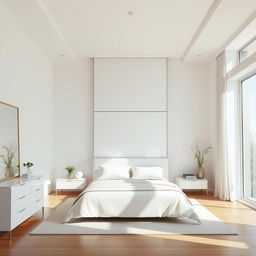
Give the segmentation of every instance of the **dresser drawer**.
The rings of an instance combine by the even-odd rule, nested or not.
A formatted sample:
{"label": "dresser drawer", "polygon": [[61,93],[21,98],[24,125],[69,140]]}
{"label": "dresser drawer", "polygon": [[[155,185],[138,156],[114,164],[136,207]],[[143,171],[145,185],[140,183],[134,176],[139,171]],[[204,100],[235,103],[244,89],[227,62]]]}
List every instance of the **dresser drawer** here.
{"label": "dresser drawer", "polygon": [[43,192],[43,188],[41,187],[42,188],[38,187],[36,191],[30,193],[27,197],[29,204],[30,205],[38,199],[41,198],[39,199],[43,198],[44,194]]}
{"label": "dresser drawer", "polygon": [[41,197],[39,198],[29,202],[29,205],[27,201],[27,205],[22,207],[21,209],[11,216],[11,229],[13,229],[20,224],[30,217],[43,207],[43,197]]}
{"label": "dresser drawer", "polygon": [[11,207],[11,215],[15,215],[19,213],[19,212],[25,208],[29,207],[32,203],[39,199],[42,199],[43,197],[43,188],[42,186],[38,188],[35,191],[31,192],[30,193],[19,198],[12,202]]}
{"label": "dresser drawer", "polygon": [[30,183],[28,182],[24,183],[22,183],[16,186],[11,188],[11,200],[14,201],[23,197],[27,195],[28,193],[29,195],[30,189]]}
{"label": "dresser drawer", "polygon": [[29,205],[29,194],[27,195],[22,196],[18,199],[16,199],[16,200],[12,202],[11,207],[11,215],[15,215],[19,213],[20,212]]}
{"label": "dresser drawer", "polygon": [[43,183],[39,183],[37,184],[33,184],[33,186],[31,186],[30,190],[30,194],[39,193],[43,193],[44,189],[44,187]]}
{"label": "dresser drawer", "polygon": [[31,183],[30,192],[33,192],[38,190],[38,188],[42,189],[43,187],[44,181],[43,177],[39,177],[37,178],[32,182]]}
{"label": "dresser drawer", "polygon": [[33,201],[32,203],[29,207],[29,209],[32,215],[34,214],[43,207],[44,203],[44,198],[42,197],[40,198],[39,198]]}
{"label": "dresser drawer", "polygon": [[31,213],[28,207],[24,207],[16,214],[11,216],[11,229],[13,229],[24,221],[31,216]]}

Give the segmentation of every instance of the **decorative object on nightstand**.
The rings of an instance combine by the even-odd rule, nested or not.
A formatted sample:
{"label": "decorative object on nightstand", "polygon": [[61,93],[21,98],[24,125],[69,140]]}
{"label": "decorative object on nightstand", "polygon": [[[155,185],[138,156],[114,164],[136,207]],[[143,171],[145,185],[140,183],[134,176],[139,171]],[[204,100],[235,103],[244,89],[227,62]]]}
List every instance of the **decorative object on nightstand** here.
{"label": "decorative object on nightstand", "polygon": [[73,179],[67,178],[59,178],[57,179],[56,180],[56,196],[58,191],[58,190],[62,190],[62,194],[63,192],[63,190],[83,190],[86,186],[86,178],[78,178],[80,179],[74,178]]}
{"label": "decorative object on nightstand", "polygon": [[176,177],[175,180],[175,184],[179,186],[183,191],[184,189],[191,190],[205,190],[208,196],[208,180],[206,179],[199,179],[191,180],[185,179],[182,177]]}
{"label": "decorative object on nightstand", "polygon": [[212,150],[212,146],[211,145],[204,149],[203,150],[199,149],[198,143],[194,149],[193,148],[194,154],[194,158],[195,158],[197,162],[196,175],[198,179],[204,179],[205,175],[205,167],[204,169],[203,165],[205,161],[205,155],[211,151]]}
{"label": "decorative object on nightstand", "polygon": [[73,177],[73,173],[75,169],[75,167],[74,166],[70,166],[70,165],[65,168],[65,169],[68,173],[67,178],[72,179]]}
{"label": "decorative object on nightstand", "polygon": [[189,180],[196,180],[197,178],[195,174],[183,174],[183,178]]}
{"label": "decorative object on nightstand", "polygon": [[79,179],[83,178],[83,172],[81,171],[76,171],[74,177],[75,175],[75,178]]}

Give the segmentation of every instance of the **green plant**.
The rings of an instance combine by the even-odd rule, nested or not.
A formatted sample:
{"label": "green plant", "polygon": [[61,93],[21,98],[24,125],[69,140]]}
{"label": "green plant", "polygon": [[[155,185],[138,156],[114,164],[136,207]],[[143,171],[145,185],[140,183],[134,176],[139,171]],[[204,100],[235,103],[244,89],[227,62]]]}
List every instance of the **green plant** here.
{"label": "green plant", "polygon": [[193,150],[194,154],[194,158],[196,159],[198,167],[202,167],[204,163],[205,159],[205,155],[207,154],[213,149],[211,145],[206,148],[201,150],[202,149],[199,149],[198,143],[195,148]]}
{"label": "green plant", "polygon": [[72,174],[75,169],[75,167],[73,166],[67,166],[65,169],[65,171],[66,169],[70,176]]}
{"label": "green plant", "polygon": [[6,151],[6,155],[0,155],[0,157],[5,165],[6,165],[7,168],[10,168],[12,166],[12,162],[15,157],[15,151],[16,151],[13,147],[12,145],[6,146],[7,145],[1,147]]}
{"label": "green plant", "polygon": [[30,162],[26,162],[28,163],[23,163],[23,167],[26,167],[29,174],[30,173],[31,173],[30,169],[34,164]]}

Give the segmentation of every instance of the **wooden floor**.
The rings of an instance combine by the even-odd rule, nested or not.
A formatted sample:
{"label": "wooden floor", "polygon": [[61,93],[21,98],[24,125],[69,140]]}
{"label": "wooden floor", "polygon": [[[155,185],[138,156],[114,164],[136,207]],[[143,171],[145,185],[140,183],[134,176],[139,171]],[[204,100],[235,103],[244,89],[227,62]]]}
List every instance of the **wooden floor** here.
{"label": "wooden floor", "polygon": [[[217,255],[252,255],[256,256],[256,211],[253,210],[237,202],[226,202],[218,200],[211,195],[207,196],[190,192],[189,196],[197,199],[213,213],[239,233],[238,235],[138,235],[42,235],[29,235],[30,231],[41,222],[41,216],[39,212],[14,230],[12,236],[12,241],[8,241],[8,234],[4,233],[0,233],[0,256],[11,255],[24,256],[49,255],[53,256],[58,255],[67,255],[71,256],[80,255],[86,256],[93,255],[106,255],[113,256],[130,255],[139,256],[186,255],[208,255],[206,256]],[[57,195],[51,194],[46,200],[46,215],[50,213],[53,209],[67,198],[77,196],[73,194]]]}

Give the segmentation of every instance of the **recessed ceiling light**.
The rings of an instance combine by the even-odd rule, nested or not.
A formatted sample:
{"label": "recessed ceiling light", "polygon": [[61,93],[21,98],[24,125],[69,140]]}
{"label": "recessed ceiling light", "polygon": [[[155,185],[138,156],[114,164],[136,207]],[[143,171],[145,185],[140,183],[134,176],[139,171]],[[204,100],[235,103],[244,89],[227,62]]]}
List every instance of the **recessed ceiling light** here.
{"label": "recessed ceiling light", "polygon": [[128,11],[127,12],[128,15],[133,15],[133,11],[130,10]]}

